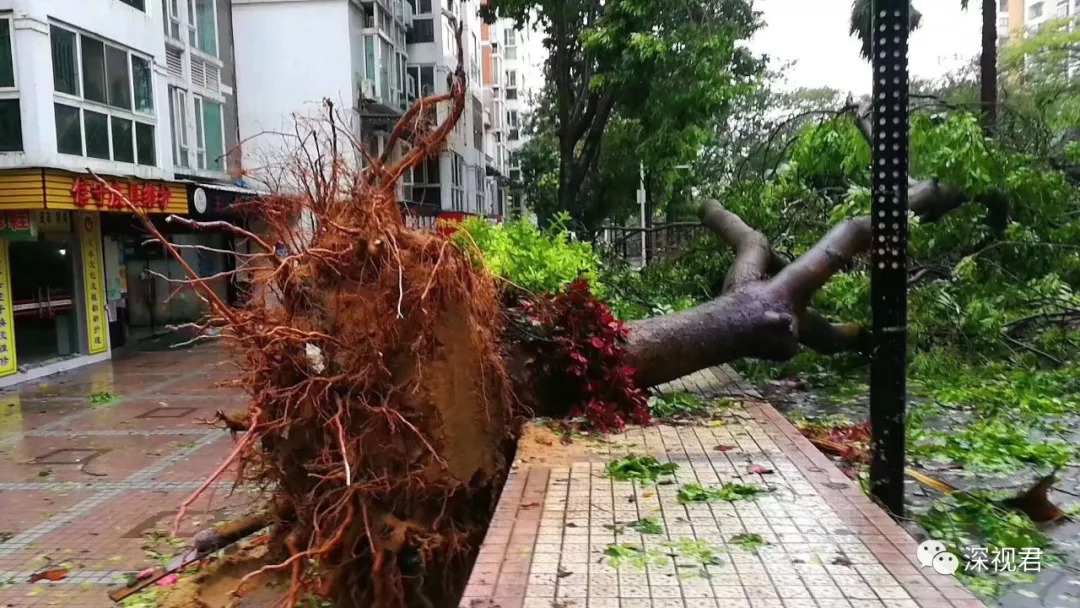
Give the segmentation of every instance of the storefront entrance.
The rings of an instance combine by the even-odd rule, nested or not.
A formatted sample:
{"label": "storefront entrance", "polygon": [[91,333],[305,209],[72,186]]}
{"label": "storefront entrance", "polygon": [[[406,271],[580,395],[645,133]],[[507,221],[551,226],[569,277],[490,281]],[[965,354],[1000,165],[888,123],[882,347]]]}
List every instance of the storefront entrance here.
{"label": "storefront entrance", "polygon": [[77,245],[74,234],[41,234],[37,240],[10,241],[11,287],[12,313],[15,336],[15,346],[19,365],[37,365],[50,360],[79,354],[79,325],[77,311],[76,289]]}

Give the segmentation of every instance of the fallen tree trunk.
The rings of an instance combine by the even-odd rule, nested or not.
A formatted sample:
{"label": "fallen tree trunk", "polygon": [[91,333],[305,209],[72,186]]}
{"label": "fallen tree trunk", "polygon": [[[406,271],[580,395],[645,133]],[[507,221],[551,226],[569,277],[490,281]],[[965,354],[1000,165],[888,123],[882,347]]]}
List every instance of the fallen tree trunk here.
{"label": "fallen tree trunk", "polygon": [[[707,200],[698,211],[703,224],[735,250],[736,257],[726,277],[722,294],[714,300],[681,312],[631,323],[626,349],[630,364],[637,369],[637,386],[651,387],[712,366],[743,358],[786,360],[794,355],[800,343],[822,353],[849,351],[869,353],[870,334],[858,324],[829,322],[809,306],[814,294],[857,256],[868,252],[871,244],[871,216],[852,217],[831,229],[811,250],[790,263],[771,249],[768,239],[716,200]],[[908,193],[910,211],[924,223],[934,222],[974,199],[961,190],[932,180],[911,183]],[[979,196],[977,200],[987,208],[987,223],[998,233],[1007,227],[1009,210],[1007,199],[997,192]],[[872,137],[865,107],[854,114],[861,131],[868,140]]]}

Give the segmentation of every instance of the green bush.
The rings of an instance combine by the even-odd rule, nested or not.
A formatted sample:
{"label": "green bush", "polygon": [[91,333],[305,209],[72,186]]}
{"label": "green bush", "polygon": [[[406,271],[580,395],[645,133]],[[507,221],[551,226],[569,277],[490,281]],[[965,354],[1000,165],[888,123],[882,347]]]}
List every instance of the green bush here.
{"label": "green bush", "polygon": [[580,276],[587,277],[593,294],[602,298],[605,294],[605,287],[599,276],[600,260],[590,244],[576,240],[566,227],[571,218],[563,213],[546,230],[526,221],[517,221],[498,226],[479,218],[471,218],[462,223],[462,230],[455,235],[454,240],[463,250],[474,252],[479,249],[478,263],[483,262],[492,273],[519,288],[532,293],[558,292]]}

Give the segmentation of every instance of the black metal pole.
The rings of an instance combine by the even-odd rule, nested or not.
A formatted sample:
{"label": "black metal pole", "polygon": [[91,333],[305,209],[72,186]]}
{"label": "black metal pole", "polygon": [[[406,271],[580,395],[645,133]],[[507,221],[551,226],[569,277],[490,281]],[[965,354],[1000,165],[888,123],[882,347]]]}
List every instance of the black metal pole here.
{"label": "black metal pole", "polygon": [[874,344],[870,377],[870,416],[872,427],[871,493],[895,516],[904,516],[906,374],[907,268],[906,262],[908,197],[908,53],[909,0],[872,0],[873,138],[871,288]]}

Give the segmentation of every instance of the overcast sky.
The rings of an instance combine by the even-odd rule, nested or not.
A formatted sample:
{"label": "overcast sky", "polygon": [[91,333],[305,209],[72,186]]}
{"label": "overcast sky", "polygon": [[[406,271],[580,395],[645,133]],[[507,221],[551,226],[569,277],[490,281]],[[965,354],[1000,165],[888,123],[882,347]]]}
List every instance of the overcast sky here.
{"label": "overcast sky", "polygon": [[[848,35],[851,0],[754,0],[755,9],[761,12],[765,26],[751,41],[752,48],[771,57],[770,67],[776,67],[791,60],[796,62],[788,72],[789,87],[830,87],[859,95],[869,93],[872,85],[869,64],[860,57],[858,40]],[[914,4],[923,15],[922,26],[911,36],[909,57],[911,74],[915,78],[936,78],[960,66],[979,54],[981,18],[978,10],[961,11],[960,0],[915,0]]]}

